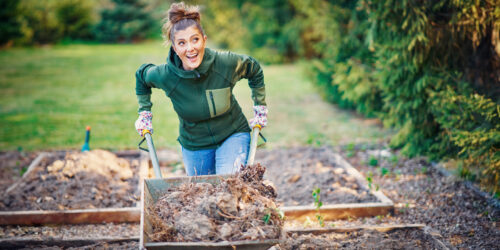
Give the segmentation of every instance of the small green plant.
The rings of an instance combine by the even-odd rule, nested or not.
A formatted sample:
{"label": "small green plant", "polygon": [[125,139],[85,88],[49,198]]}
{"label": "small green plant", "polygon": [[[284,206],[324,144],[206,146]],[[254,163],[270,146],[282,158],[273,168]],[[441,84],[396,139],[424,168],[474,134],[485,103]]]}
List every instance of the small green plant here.
{"label": "small green plant", "polygon": [[375,184],[375,190],[378,191],[379,191],[380,186],[378,185],[380,184]]}
{"label": "small green plant", "polygon": [[370,171],[369,173],[368,171],[368,176],[366,177],[366,181],[367,179],[369,189],[373,188],[372,187],[373,178],[371,177],[373,177],[373,173]]}
{"label": "small green plant", "polygon": [[369,165],[374,167],[378,165],[378,159],[376,157],[372,156],[371,155],[368,163]]}
{"label": "small green plant", "polygon": [[319,133],[311,133],[313,134],[309,134],[307,141],[306,141],[308,145],[315,146],[315,147],[319,147],[323,145],[325,143],[323,143],[325,136]]}
{"label": "small green plant", "polygon": [[421,172],[420,170],[421,174],[427,174],[428,170],[428,168],[426,167],[422,167]]}
{"label": "small green plant", "polygon": [[389,160],[393,165],[393,166],[397,164],[399,161],[399,160],[398,156],[394,154],[395,155],[392,155],[389,159]]}
{"label": "small green plant", "polygon": [[380,167],[380,173],[382,177],[390,173],[390,171],[386,168],[382,167],[381,169]]}
{"label": "small green plant", "polygon": [[322,206],[323,205],[320,199],[320,188],[314,188],[312,194],[314,200],[314,204],[316,211],[316,218],[318,221],[321,227],[324,227],[324,222],[323,217],[320,213],[320,209]]}
{"label": "small green plant", "polygon": [[272,210],[275,210],[280,218],[280,219],[284,219],[284,212],[282,211],[278,208],[274,208],[274,209],[269,208],[268,207],[267,212],[263,217],[262,220],[263,220],[265,224],[269,224],[269,222],[272,216]]}
{"label": "small green plant", "polygon": [[262,218],[265,224],[268,224],[270,220],[271,216],[271,212],[269,210],[264,216],[263,218]]}
{"label": "small green plant", "polygon": [[349,157],[349,158],[354,156],[355,154],[355,144],[353,143],[349,143],[345,148],[346,152],[346,156]]}
{"label": "small green plant", "polygon": [[28,168],[25,166],[26,167],[22,167],[20,170],[20,176],[23,176],[26,172]]}

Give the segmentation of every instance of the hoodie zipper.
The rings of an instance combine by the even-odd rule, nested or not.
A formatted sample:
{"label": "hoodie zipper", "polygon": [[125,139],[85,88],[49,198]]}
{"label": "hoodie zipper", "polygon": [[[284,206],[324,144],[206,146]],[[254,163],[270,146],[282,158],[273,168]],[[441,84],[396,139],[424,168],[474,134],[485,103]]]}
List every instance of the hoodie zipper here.
{"label": "hoodie zipper", "polygon": [[215,103],[213,95],[213,91],[208,92],[210,93],[210,96],[211,100],[214,113],[214,116],[217,114],[216,109]]}

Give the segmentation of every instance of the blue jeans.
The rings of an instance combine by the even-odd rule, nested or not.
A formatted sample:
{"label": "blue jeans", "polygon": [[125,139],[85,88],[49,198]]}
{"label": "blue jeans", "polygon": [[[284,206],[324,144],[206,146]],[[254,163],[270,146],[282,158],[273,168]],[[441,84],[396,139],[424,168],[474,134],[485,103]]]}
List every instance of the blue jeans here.
{"label": "blue jeans", "polygon": [[182,152],[183,162],[188,176],[209,175],[215,174],[219,175],[224,174],[232,174],[238,172],[241,166],[246,164],[249,149],[250,139],[250,133],[235,133],[226,139],[218,148],[192,151],[182,147]]}

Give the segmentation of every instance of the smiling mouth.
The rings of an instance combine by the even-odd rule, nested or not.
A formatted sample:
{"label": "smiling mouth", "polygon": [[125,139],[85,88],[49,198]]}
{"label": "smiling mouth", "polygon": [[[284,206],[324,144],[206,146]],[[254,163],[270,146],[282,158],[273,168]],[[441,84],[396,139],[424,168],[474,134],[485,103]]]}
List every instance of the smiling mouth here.
{"label": "smiling mouth", "polygon": [[195,62],[197,59],[198,53],[190,55],[186,55],[187,59],[192,62]]}

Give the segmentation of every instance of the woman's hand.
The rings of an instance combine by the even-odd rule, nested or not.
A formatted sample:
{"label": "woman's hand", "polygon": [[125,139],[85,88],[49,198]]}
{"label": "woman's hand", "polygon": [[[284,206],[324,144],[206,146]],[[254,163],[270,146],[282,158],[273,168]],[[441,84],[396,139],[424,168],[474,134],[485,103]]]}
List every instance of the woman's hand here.
{"label": "woman's hand", "polygon": [[268,111],[267,106],[261,105],[256,105],[258,106],[253,106],[254,114],[254,118],[250,120],[250,127],[253,129],[256,125],[260,125],[262,129],[263,128],[267,126],[267,115]]}
{"label": "woman's hand", "polygon": [[143,131],[148,129],[151,134],[153,133],[152,120],[152,113],[149,111],[143,111],[139,113],[139,117],[136,121],[135,123],[135,127],[139,135],[143,136]]}

